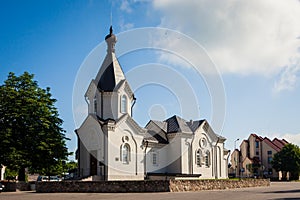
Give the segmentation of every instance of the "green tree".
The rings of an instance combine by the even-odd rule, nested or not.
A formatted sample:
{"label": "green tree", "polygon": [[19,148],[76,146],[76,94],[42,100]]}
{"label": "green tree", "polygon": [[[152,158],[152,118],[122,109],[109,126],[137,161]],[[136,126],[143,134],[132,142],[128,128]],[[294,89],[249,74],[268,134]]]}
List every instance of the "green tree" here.
{"label": "green tree", "polygon": [[11,170],[8,168],[5,169],[4,178],[7,180],[15,180],[15,179],[18,174],[18,172],[13,170]]}
{"label": "green tree", "polygon": [[52,98],[49,87],[43,89],[39,87],[37,81],[33,81],[34,75],[27,72],[18,77],[11,71],[8,76],[3,85],[0,85],[0,153],[0,163],[9,167],[10,169],[18,171],[18,178],[21,182],[25,180],[25,168],[29,168],[33,171],[37,172],[44,171],[50,172],[57,165],[69,155],[66,145],[66,141],[65,132],[62,128],[63,121],[59,118],[58,110],[55,106],[56,99]]}
{"label": "green tree", "polygon": [[[277,171],[282,171],[284,175],[285,174],[289,171],[291,175],[290,179],[293,180],[299,179],[300,167],[300,149],[297,145],[291,144],[286,144],[282,149],[282,150],[275,154],[273,158],[272,163],[273,168]],[[282,177],[285,178],[287,177]]]}
{"label": "green tree", "polygon": [[262,166],[258,163],[251,163],[253,164],[248,164],[246,165],[246,169],[253,175],[258,176],[259,174],[259,170],[261,167]]}

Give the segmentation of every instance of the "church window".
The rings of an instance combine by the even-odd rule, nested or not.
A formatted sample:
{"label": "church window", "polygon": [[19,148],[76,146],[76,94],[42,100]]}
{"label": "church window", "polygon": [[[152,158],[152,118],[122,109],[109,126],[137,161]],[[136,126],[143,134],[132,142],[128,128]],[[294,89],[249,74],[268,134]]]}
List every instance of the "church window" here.
{"label": "church window", "polygon": [[158,156],[157,152],[153,151],[152,154],[152,164],[154,165],[158,165]]}
{"label": "church window", "polygon": [[122,145],[121,153],[122,155],[121,154],[122,158],[122,163],[124,164],[128,164],[130,160],[130,148],[129,144],[126,144]]}
{"label": "church window", "polygon": [[200,149],[196,151],[196,165],[200,167],[201,165],[201,154],[202,154]]}
{"label": "church window", "polygon": [[205,157],[205,166],[208,167],[210,166],[210,153],[211,152],[207,151]]}
{"label": "church window", "polygon": [[124,94],[121,98],[121,113],[127,113],[127,98]]}
{"label": "church window", "polygon": [[201,138],[199,141],[199,145],[200,147],[205,148],[207,146],[207,142],[205,138]]}
{"label": "church window", "polygon": [[95,96],[94,101],[94,113],[97,114],[97,100]]}

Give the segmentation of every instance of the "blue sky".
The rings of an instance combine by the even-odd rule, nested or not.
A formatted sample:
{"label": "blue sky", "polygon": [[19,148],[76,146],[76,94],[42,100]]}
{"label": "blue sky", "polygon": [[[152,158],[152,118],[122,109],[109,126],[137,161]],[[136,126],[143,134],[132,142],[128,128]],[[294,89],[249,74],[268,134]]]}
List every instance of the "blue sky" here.
{"label": "blue sky", "polygon": [[[134,110],[134,119],[143,127],[150,118],[163,119],[178,114],[187,120],[203,118],[213,121],[215,115],[221,116],[222,120],[212,124],[219,134],[227,137],[226,148],[232,149],[236,138],[245,139],[253,132],[263,136],[284,138],[300,146],[300,89],[299,84],[300,56],[300,2],[296,0],[287,1],[273,0],[238,1],[204,0],[195,1],[145,0],[122,0],[114,1],[80,0],[75,1],[59,0],[26,0],[0,0],[0,20],[1,24],[0,39],[0,80],[2,84],[10,71],[20,74],[26,71],[34,74],[41,87],[49,86],[54,97],[58,100],[57,104],[67,135],[71,140],[68,144],[70,151],[75,151],[77,142],[74,129],[78,128],[73,119],[73,88],[79,71],[85,59],[93,50],[99,53],[99,63],[106,54],[104,39],[108,32],[112,9],[112,22],[115,34],[119,34],[116,52],[125,73],[134,86],[137,77],[144,81],[157,74],[156,80],[164,80],[165,87],[161,84],[149,84],[136,89],[137,103]],[[126,40],[129,33],[136,34],[136,28],[158,27],[170,29],[165,36],[159,35],[151,39],[147,31]],[[139,38],[157,44],[161,49],[143,49],[127,52],[121,50],[136,43]],[[195,61],[195,65],[202,66],[201,75],[179,56],[188,54],[184,58],[196,59],[203,55],[212,60],[210,64]],[[213,95],[210,89],[215,82],[224,96]],[[201,55],[191,47],[194,43],[202,48]],[[181,90],[189,89],[183,97],[179,88],[186,83],[188,85]],[[212,76],[209,71],[214,67],[219,74]],[[226,112],[218,113],[218,106],[224,106]],[[74,112],[85,113],[85,107],[80,108]],[[190,93],[194,99],[186,103]],[[97,68],[88,73],[92,77],[96,76],[93,72]],[[81,97],[84,103],[84,90]],[[178,52],[175,56],[170,51]],[[139,69],[143,70],[138,77]],[[179,77],[183,77],[181,81],[177,81]]]}

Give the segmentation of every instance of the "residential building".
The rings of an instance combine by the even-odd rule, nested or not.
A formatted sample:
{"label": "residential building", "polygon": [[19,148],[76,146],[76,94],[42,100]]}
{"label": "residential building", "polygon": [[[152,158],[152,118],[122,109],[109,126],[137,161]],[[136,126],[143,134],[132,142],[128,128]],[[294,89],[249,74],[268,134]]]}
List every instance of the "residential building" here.
{"label": "residential building", "polygon": [[79,177],[85,177],[92,176],[96,177],[100,180],[143,180],[149,177],[153,177],[161,175],[190,176],[204,178],[227,178],[228,161],[229,153],[224,146],[226,138],[215,133],[212,128],[206,120],[193,120],[187,121],[175,115],[163,121],[150,120],[145,128],[140,127],[132,117],[132,109],[136,100],[134,93],[126,79],[116,55],[115,50],[116,39],[111,26],[110,33],[105,38],[107,45],[107,54],[97,75],[91,82],[85,94],[88,105],[88,116],[79,128],[75,131],[78,137],[78,153]]}
{"label": "residential building", "polygon": [[257,176],[273,178],[275,179],[280,177],[280,174],[272,168],[272,163],[273,156],[283,148],[288,143],[285,139],[281,139],[275,138],[272,140],[266,137],[262,137],[255,134],[251,134],[247,140],[243,140],[240,146],[240,150],[235,149],[231,155],[231,167],[230,171],[235,174],[236,177],[253,177]]}

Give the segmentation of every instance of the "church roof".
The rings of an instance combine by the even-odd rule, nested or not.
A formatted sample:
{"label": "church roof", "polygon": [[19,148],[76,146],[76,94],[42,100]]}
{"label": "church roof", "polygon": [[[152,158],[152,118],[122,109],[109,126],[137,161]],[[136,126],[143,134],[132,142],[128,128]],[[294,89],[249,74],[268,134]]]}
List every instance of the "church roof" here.
{"label": "church roof", "polygon": [[202,125],[203,122],[204,124],[205,120],[198,120],[196,121],[191,121],[187,122],[187,123],[193,132],[197,131],[195,130],[198,129],[198,127]]}
{"label": "church roof", "polygon": [[166,133],[167,135],[167,123],[165,122],[158,121],[154,120],[150,120],[146,126],[147,132],[144,138],[146,141],[155,143],[168,144],[168,139]]}
{"label": "church roof", "polygon": [[115,44],[117,41],[116,37],[113,33],[112,27],[110,28],[110,32],[105,38],[105,39],[107,43],[107,54],[96,77],[95,82],[97,86],[97,88],[101,91],[107,91],[109,92],[114,90],[115,88],[120,82],[121,81],[125,79],[125,76],[123,72],[119,62],[115,54],[115,50],[114,48]]}
{"label": "church roof", "polygon": [[[146,129],[148,129],[147,136],[145,136],[145,140],[151,142],[167,144],[168,142],[168,135],[174,133],[178,133],[195,134],[195,132],[203,123],[207,123],[206,120],[187,121],[183,119],[178,116],[175,115],[163,121],[150,120],[148,124],[146,125]],[[219,142],[223,142],[227,139],[226,138],[216,134],[211,128],[208,128],[207,131],[208,132],[212,135],[213,135],[216,140],[217,138]],[[157,126],[155,127],[151,126],[151,124],[155,124]]]}
{"label": "church roof", "polygon": [[165,122],[154,120],[150,120],[155,124],[162,130],[166,133],[167,133],[167,123]]}
{"label": "church roof", "polygon": [[162,137],[162,135],[158,133],[157,133],[153,130],[149,129],[151,130],[148,130],[146,136],[145,135],[144,140],[151,142],[163,144],[167,144],[169,143],[167,139],[168,138]]}
{"label": "church roof", "polygon": [[175,115],[174,116],[164,121],[167,123],[167,133],[176,133],[178,132],[191,133],[193,132],[184,119],[181,118]]}

